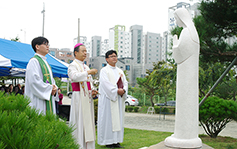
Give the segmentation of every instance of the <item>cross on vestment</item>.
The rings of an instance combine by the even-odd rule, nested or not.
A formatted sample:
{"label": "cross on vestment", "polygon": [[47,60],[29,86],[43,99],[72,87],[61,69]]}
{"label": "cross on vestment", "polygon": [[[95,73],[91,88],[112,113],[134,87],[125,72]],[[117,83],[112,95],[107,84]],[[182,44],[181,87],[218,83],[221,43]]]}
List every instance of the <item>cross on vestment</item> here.
{"label": "cross on vestment", "polygon": [[[46,73],[43,75],[47,77],[47,82],[49,79],[50,74],[48,73],[46,68],[45,65],[43,65],[46,72]],[[49,83],[48,81],[47,83]]]}

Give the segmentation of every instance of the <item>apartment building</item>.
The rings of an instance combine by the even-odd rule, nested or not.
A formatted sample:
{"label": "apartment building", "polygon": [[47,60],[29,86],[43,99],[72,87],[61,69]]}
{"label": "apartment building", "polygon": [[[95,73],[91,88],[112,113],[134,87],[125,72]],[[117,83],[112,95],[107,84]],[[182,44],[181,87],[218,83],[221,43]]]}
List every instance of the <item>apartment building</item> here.
{"label": "apartment building", "polygon": [[145,52],[144,50],[145,65],[146,69],[152,70],[153,68],[153,62],[161,61],[162,59],[162,36],[161,38],[160,34],[156,33],[147,32],[145,36]]}
{"label": "apartment building", "polygon": [[110,27],[109,34],[109,49],[112,49],[116,51],[118,55],[118,58],[127,57],[131,57],[131,47],[130,49],[131,44],[129,43],[131,43],[130,38],[131,40],[131,35],[130,33],[125,31],[125,26],[119,25],[117,25],[111,28]]}
{"label": "apartment building", "polygon": [[58,49],[56,48],[49,48],[49,53],[59,59],[63,61],[63,62],[70,63],[74,60],[74,56],[72,50],[71,52],[69,48]]}

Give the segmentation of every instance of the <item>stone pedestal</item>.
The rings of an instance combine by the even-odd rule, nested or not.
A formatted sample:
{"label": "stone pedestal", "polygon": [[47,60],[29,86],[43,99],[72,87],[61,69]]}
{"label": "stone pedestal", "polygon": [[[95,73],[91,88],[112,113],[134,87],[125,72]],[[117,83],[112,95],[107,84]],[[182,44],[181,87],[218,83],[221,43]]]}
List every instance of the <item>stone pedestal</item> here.
{"label": "stone pedestal", "polygon": [[[164,141],[161,142],[155,145],[153,145],[149,147],[145,148],[145,147],[141,149],[176,149],[178,148],[167,147],[164,143]],[[201,148],[194,148],[197,149],[215,149],[205,144],[204,145],[203,143]]]}
{"label": "stone pedestal", "polygon": [[188,148],[197,149],[202,148],[202,143],[201,139],[197,137],[198,138],[190,139],[183,139],[175,138],[173,134],[172,136],[166,138],[165,140],[165,144],[167,147],[178,148]]}

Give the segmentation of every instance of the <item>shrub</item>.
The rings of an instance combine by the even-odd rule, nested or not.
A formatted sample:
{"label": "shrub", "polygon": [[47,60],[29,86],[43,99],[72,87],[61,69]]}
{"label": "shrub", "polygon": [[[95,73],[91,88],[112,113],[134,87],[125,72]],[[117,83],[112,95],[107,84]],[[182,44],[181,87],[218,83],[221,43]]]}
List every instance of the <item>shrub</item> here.
{"label": "shrub", "polygon": [[14,96],[14,95],[5,96],[1,91],[0,93],[0,136],[1,134],[0,141],[0,148],[15,149],[15,148],[20,149],[26,148],[33,149],[42,149],[42,148],[46,149],[57,148],[57,149],[72,148],[78,149],[79,147],[75,142],[72,135],[72,131],[73,131],[72,127],[68,126],[65,121],[60,120],[56,115],[50,113],[46,113],[46,115],[40,114],[37,110],[32,108],[28,106],[30,100],[25,98],[21,95]]}
{"label": "shrub", "polygon": [[125,112],[128,112],[128,106],[125,106]]}
{"label": "shrub", "polygon": [[133,107],[134,112],[138,112],[139,107],[135,106],[136,107]]}
{"label": "shrub", "polygon": [[225,128],[226,124],[233,120],[237,121],[237,112],[236,114],[237,108],[237,104],[235,101],[231,100],[226,100],[216,97],[208,97],[207,99],[199,109],[199,120],[201,125],[209,136],[213,138],[216,138],[221,131]]}
{"label": "shrub", "polygon": [[133,106],[127,106],[127,110],[130,112],[132,112],[133,108]]}
{"label": "shrub", "polygon": [[155,113],[158,114],[160,113],[160,108],[162,107],[158,106],[155,106],[154,109],[155,109]]}
{"label": "shrub", "polygon": [[169,109],[165,107],[164,108],[163,107],[161,111],[163,112],[161,113],[168,113],[169,111]]}

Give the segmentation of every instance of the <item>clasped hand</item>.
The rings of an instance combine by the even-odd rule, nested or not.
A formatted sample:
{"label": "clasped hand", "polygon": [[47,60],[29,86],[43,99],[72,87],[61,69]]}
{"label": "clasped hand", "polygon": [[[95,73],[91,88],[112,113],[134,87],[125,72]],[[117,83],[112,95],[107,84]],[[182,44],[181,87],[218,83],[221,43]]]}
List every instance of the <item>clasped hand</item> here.
{"label": "clasped hand", "polygon": [[96,69],[91,69],[87,71],[88,73],[89,74],[94,75],[99,71]]}
{"label": "clasped hand", "polygon": [[98,93],[98,91],[94,90],[92,90],[92,97],[95,97]]}
{"label": "clasped hand", "polygon": [[55,95],[57,90],[57,89],[56,85],[52,85],[53,87],[51,94],[51,95]]}
{"label": "clasped hand", "polygon": [[124,89],[120,88],[119,87],[117,93],[122,97],[125,92]]}

